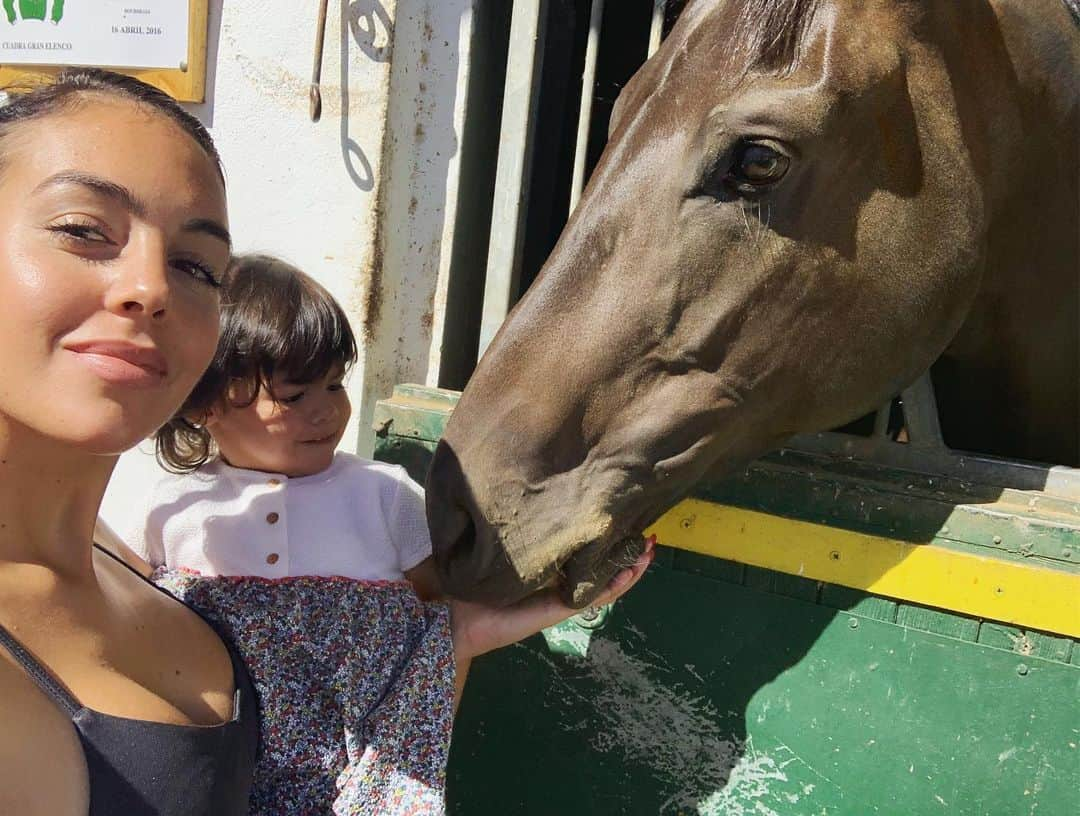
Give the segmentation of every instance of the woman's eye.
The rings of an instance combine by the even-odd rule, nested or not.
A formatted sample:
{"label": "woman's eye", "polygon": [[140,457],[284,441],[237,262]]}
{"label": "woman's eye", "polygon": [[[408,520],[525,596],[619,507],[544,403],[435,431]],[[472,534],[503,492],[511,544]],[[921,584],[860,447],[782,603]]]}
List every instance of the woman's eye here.
{"label": "woman's eye", "polygon": [[99,226],[89,222],[71,221],[65,221],[47,227],[48,231],[61,235],[63,238],[87,244],[108,244],[112,241]]}
{"label": "woman's eye", "polygon": [[294,404],[300,401],[300,399],[304,396],[305,392],[302,391],[295,394],[284,397],[279,398],[279,402],[283,404]]}
{"label": "woman's eye", "polygon": [[215,274],[213,269],[206,264],[198,260],[182,258],[177,258],[172,260],[172,265],[179,270],[189,275],[198,281],[217,289],[221,286],[221,282]]}
{"label": "woman's eye", "polygon": [[344,389],[343,383],[333,383],[328,386],[328,390],[332,392],[336,392],[340,391]]}
{"label": "woman's eye", "polygon": [[757,189],[774,184],[784,177],[790,164],[790,158],[766,144],[751,142],[745,144],[735,155],[734,161],[728,175],[730,182],[738,189],[748,188]]}

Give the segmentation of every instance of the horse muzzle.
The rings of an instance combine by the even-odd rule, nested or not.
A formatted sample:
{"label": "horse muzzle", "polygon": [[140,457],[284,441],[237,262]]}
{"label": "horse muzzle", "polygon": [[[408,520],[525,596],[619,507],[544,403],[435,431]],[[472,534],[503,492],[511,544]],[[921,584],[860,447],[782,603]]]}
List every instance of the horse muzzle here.
{"label": "horse muzzle", "polygon": [[[595,525],[571,531],[549,515],[544,523],[535,518],[529,523],[509,529],[505,519],[487,517],[470,489],[451,446],[442,441],[435,454],[427,484],[427,507],[435,564],[443,592],[450,597],[498,606],[506,606],[544,587],[554,587],[565,605],[581,609],[594,601],[619,571],[633,564],[646,547],[641,533],[627,535],[606,530],[600,534]],[[555,547],[554,551],[537,553],[511,552],[516,541],[505,541],[503,533],[520,538],[526,530],[534,531],[538,539],[527,543],[534,546],[546,543]],[[560,546],[557,542],[560,533],[567,536]],[[510,518],[517,517],[516,511],[510,510]],[[568,506],[563,502],[554,502],[559,507]],[[489,508],[488,513],[499,514]]]}

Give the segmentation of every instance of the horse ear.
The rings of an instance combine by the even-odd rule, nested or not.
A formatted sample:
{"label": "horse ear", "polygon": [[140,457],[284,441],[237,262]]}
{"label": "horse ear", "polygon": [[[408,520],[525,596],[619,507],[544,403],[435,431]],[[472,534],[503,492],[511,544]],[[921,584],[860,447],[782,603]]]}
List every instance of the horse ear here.
{"label": "horse ear", "polygon": [[608,123],[607,136],[608,140],[610,140],[620,120],[626,106],[628,97],[627,88],[629,86],[624,86],[617,95],[615,102],[612,108]]}
{"label": "horse ear", "polygon": [[616,98],[609,118],[607,136],[609,140],[628,115],[632,115],[632,110],[651,94],[655,80],[651,78],[656,72],[648,70],[648,62],[645,67],[638,71],[620,90]]}

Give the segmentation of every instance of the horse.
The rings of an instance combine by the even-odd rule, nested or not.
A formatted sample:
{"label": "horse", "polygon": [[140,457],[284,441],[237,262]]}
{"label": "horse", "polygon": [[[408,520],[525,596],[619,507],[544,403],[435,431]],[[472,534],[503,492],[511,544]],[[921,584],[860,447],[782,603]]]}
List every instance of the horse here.
{"label": "horse", "polygon": [[945,441],[954,448],[1067,465],[1080,464],[1080,247],[1078,178],[1080,41],[1072,0],[690,0],[661,48],[622,90],[611,117],[608,143],[549,260],[487,349],[453,413],[428,471],[427,508],[438,572],[449,595],[504,605],[554,583],[566,602],[581,608],[643,547],[642,531],[701,480],[727,474],[796,434],[837,427],[883,404],[932,365]]}

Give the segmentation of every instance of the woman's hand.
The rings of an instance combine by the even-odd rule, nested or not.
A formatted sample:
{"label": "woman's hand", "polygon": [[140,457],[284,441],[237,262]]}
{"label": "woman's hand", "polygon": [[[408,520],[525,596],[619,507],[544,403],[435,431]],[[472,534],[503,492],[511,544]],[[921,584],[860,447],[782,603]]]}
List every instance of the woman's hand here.
{"label": "woman's hand", "polygon": [[[480,604],[456,600],[450,601],[452,635],[457,668],[457,689],[459,698],[471,659],[487,652],[519,641],[568,618],[580,611],[567,606],[560,600],[555,590],[546,588],[506,608],[497,609]],[[594,606],[609,604],[629,590],[642,576],[654,557],[654,537],[646,542],[646,550],[632,566],[621,571],[612,580],[604,593],[595,600]]]}

